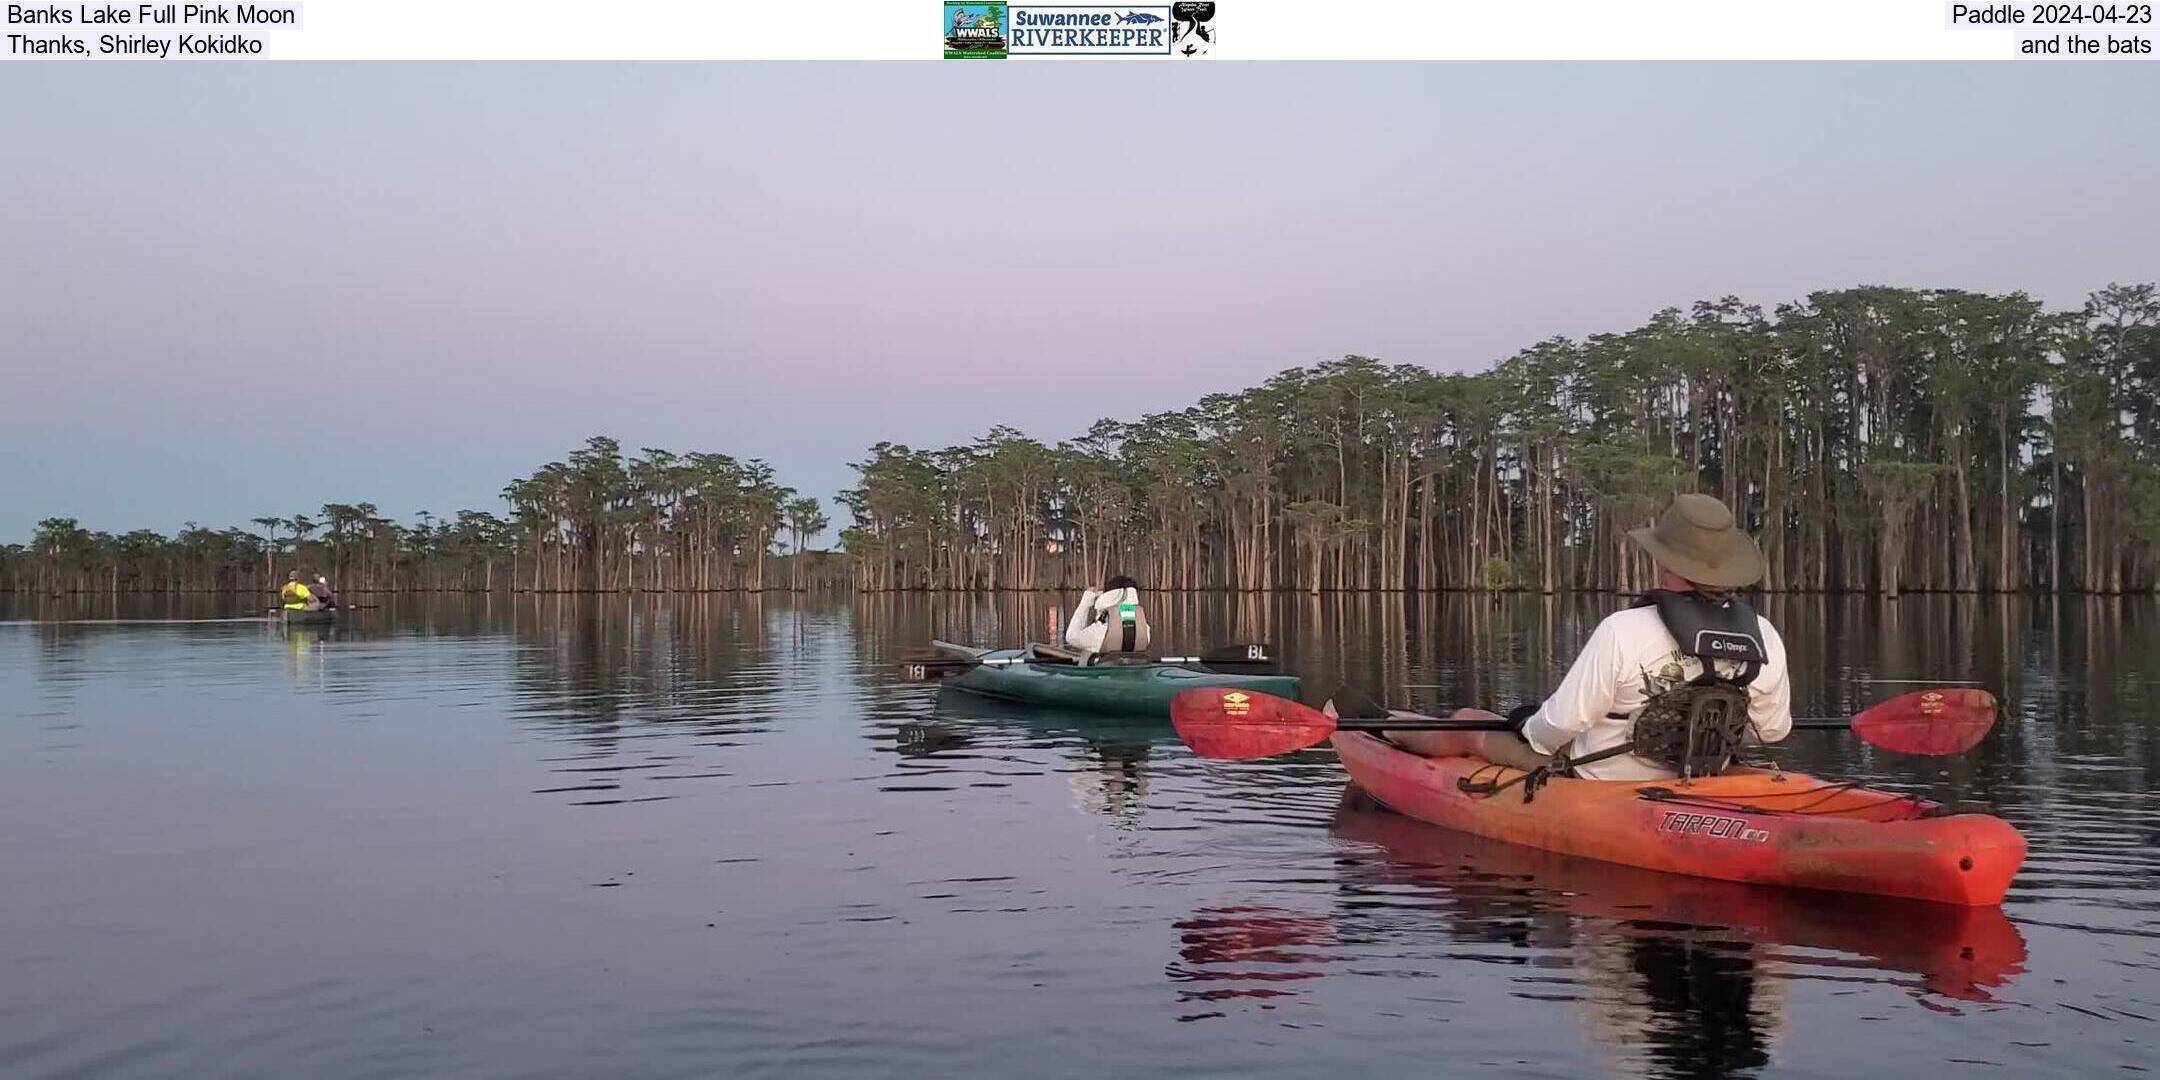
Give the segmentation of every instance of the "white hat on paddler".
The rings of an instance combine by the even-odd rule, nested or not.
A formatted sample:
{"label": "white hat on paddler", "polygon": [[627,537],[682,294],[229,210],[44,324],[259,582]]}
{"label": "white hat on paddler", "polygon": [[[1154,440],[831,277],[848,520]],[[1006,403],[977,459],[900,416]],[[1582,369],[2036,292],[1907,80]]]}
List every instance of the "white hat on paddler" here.
{"label": "white hat on paddler", "polygon": [[1743,587],[1759,581],[1763,573],[1762,555],[1755,541],[1739,528],[1732,513],[1721,500],[1707,494],[1679,494],[1652,526],[1632,530],[1626,535],[1658,564],[1692,583],[1722,589]]}

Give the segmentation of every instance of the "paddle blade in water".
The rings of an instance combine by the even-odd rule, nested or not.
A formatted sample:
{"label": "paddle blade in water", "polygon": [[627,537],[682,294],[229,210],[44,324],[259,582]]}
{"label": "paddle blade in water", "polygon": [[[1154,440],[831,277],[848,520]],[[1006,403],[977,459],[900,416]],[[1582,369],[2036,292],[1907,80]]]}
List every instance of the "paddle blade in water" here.
{"label": "paddle blade in water", "polygon": [[1226,688],[1199,688],[1181,692],[1172,699],[1171,712],[1174,728],[1185,743],[1202,756],[1224,759],[1248,759],[1266,757],[1312,746],[1327,737],[1337,727],[1331,717],[1300,703],[1258,692]]}
{"label": "paddle blade in water", "polygon": [[1900,753],[1935,756],[1961,754],[1978,744],[1990,730],[1997,714],[1996,700],[1990,692],[1975,688],[1937,688],[1900,695],[1886,700],[1854,716],[1851,730],[1870,744]]}

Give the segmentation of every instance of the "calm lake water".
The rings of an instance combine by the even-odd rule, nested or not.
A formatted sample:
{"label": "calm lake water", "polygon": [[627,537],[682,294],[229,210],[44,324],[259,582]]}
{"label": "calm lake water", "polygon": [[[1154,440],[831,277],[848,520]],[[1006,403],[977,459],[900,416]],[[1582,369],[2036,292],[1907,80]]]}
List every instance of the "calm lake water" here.
{"label": "calm lake water", "polygon": [[[990,644],[1039,635],[1054,598],[392,598],[328,633],[225,620],[208,598],[0,613],[0,1069],[6,1077],[948,1075],[1433,1075],[1471,1066],[1511,1075],[2088,1076],[2160,1069],[2160,610],[2151,602],[1774,598],[1764,604],[1792,648],[1801,714],[1830,716],[1909,687],[1876,680],[1981,680],[2004,698],[2003,723],[1977,752],[1952,760],[1891,757],[1834,734],[1796,734],[1787,765],[1860,778],[2003,814],[2031,838],[2032,856],[2003,909],[1975,912],[1689,882],[1481,843],[1361,804],[1326,749],[1248,764],[1195,759],[1161,722],[1108,721],[1027,711],[895,679],[894,659],[933,635]],[[1612,598],[1278,598],[1263,604],[1213,596],[1150,601],[1163,645],[1274,640],[1317,697],[1345,677],[1415,703],[1513,704],[1544,691]]]}

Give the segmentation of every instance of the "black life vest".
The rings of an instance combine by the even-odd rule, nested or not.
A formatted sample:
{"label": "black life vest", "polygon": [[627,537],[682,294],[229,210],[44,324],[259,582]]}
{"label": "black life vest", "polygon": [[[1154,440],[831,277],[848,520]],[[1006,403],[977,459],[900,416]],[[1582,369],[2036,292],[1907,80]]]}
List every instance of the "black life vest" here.
{"label": "black life vest", "polygon": [[[1651,589],[1633,607],[1655,606],[1660,618],[1682,653],[1704,661],[1704,678],[1744,687],[1752,682],[1768,659],[1767,649],[1760,635],[1760,619],[1744,601],[1730,597],[1712,602],[1699,593]],[[1729,679],[1717,674],[1716,660],[1742,663],[1742,673]]]}
{"label": "black life vest", "polygon": [[[1695,593],[1652,589],[1635,606],[1653,606],[1683,654],[1700,660],[1704,673],[1689,682],[1653,696],[1633,717],[1633,753],[1680,772],[1683,778],[1723,772],[1740,748],[1751,721],[1747,688],[1769,659],[1757,616],[1745,602],[1731,597],[1713,601]],[[1719,662],[1740,664],[1738,673],[1726,676],[1719,667]]]}

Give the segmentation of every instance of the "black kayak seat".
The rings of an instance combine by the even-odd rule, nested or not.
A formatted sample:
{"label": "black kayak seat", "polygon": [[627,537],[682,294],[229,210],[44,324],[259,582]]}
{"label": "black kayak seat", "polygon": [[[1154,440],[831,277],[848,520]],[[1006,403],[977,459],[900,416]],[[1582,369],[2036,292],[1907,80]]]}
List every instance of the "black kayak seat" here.
{"label": "black kayak seat", "polygon": [[1160,664],[1160,657],[1152,653],[1127,653],[1121,652],[1093,653],[1060,645],[1041,643],[1030,643],[1026,648],[1030,662],[1102,667],[1125,666],[1147,666]]}
{"label": "black kayak seat", "polygon": [[1391,715],[1390,711],[1363,691],[1346,683],[1336,691],[1332,698],[1338,716],[1342,718],[1371,719],[1384,719]]}
{"label": "black kayak seat", "polygon": [[1160,657],[1151,653],[1102,653],[1088,654],[1086,666],[1107,667],[1140,666],[1153,666],[1161,663]]}

